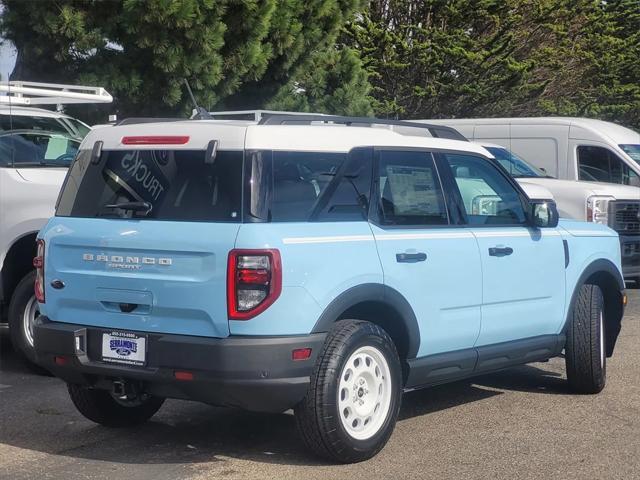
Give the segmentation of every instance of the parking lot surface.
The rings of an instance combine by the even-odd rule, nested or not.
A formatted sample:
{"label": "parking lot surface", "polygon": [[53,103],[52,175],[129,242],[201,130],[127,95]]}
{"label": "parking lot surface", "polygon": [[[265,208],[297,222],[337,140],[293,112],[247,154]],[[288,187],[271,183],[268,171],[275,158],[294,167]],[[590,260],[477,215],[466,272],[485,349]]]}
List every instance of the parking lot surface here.
{"label": "parking lot surface", "polygon": [[607,388],[597,396],[576,396],[566,390],[563,359],[533,364],[469,380],[405,394],[398,424],[388,445],[375,459],[356,465],[331,465],[318,460],[303,449],[291,415],[259,415],[182,401],[168,401],[146,426],[116,431],[95,425],[78,414],[69,399],[64,384],[55,378],[33,374],[16,359],[5,335],[2,339],[0,362],[0,479],[31,479],[218,479],[413,478],[429,479],[458,478],[482,479],[487,478],[640,479],[640,290],[629,290],[629,305],[614,357],[609,359]]}

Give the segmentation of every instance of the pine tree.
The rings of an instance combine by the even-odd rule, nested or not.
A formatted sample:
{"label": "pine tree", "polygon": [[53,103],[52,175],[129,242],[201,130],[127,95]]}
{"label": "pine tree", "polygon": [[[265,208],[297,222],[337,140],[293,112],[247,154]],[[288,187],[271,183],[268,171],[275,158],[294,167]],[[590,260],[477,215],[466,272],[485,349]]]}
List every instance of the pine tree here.
{"label": "pine tree", "polygon": [[327,113],[352,116],[370,116],[374,113],[371,104],[372,99],[369,95],[370,87],[367,73],[364,69],[357,52],[350,48],[342,48],[327,49],[314,54],[309,65],[302,70],[288,84],[284,86],[276,97],[267,104],[267,108],[280,110]]}
{"label": "pine tree", "polygon": [[539,73],[549,78],[549,88],[541,96],[539,103],[541,112],[564,115],[586,116],[608,120],[640,128],[640,42],[640,3],[636,0],[614,0],[603,2],[592,0],[567,2],[570,7],[564,22],[567,27],[566,39],[553,52],[557,67]]}
{"label": "pine tree", "polygon": [[[378,114],[405,117],[444,117],[488,114],[509,107],[511,93],[516,90],[521,97],[535,96],[540,85],[528,83],[529,73],[533,65],[529,58],[530,46],[520,41],[520,36],[528,25],[522,23],[523,16],[529,8],[528,2],[489,0],[454,0],[445,2],[436,0],[372,0],[368,11],[349,26],[353,47],[359,50],[370,75]],[[526,32],[535,37],[538,32]]]}
{"label": "pine tree", "polygon": [[183,85],[183,78],[187,78],[199,102],[206,108],[237,107],[261,107],[274,97],[290,79],[309,63],[312,56],[332,49],[339,31],[359,6],[360,0],[326,0],[310,2],[299,0],[133,0],[111,1],[89,0],[59,0],[55,2],[37,2],[21,0],[3,0],[5,9],[1,23],[3,36],[16,44],[19,55],[13,79],[102,85],[114,94],[119,115],[167,115],[190,112],[191,106]]}
{"label": "pine tree", "polygon": [[359,52],[372,84],[375,112],[380,115],[408,118],[561,115],[588,116],[610,120],[636,127],[640,125],[640,2],[635,0],[411,0],[369,0],[369,9],[348,25],[350,45]]}

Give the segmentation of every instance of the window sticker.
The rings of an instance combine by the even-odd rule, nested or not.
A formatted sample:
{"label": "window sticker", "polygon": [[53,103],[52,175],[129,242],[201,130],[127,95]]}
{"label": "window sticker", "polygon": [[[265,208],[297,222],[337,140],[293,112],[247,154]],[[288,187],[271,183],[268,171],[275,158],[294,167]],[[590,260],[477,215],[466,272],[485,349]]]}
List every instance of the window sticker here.
{"label": "window sticker", "polygon": [[410,166],[386,165],[387,180],[393,198],[394,210],[395,215],[440,215],[441,211],[438,194],[433,176],[433,171],[429,168]]}

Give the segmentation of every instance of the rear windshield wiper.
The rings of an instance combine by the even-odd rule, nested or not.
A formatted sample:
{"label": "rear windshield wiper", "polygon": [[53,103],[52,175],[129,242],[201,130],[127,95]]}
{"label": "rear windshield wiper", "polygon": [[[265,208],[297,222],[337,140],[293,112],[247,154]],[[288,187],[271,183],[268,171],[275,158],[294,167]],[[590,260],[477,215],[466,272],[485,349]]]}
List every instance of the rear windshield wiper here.
{"label": "rear windshield wiper", "polygon": [[104,206],[104,208],[113,209],[119,209],[137,212],[141,212],[145,215],[147,215],[151,212],[152,208],[152,204],[148,202],[144,201],[135,201],[133,202],[124,202],[113,204],[108,204]]}

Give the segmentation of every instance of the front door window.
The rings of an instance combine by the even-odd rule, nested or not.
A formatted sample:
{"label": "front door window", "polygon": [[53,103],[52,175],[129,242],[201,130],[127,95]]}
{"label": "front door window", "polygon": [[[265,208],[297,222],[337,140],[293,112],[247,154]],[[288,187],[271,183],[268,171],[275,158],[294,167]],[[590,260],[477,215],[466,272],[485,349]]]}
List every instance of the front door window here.
{"label": "front door window", "polygon": [[461,154],[444,154],[459,189],[467,219],[469,225],[524,225],[526,221],[526,216],[522,201],[518,192],[505,177],[489,160],[477,156]]}
{"label": "front door window", "polygon": [[579,180],[586,181],[594,181],[629,185],[637,183],[637,174],[621,159],[613,152],[603,147],[582,145],[577,147],[577,152],[579,172]]}

